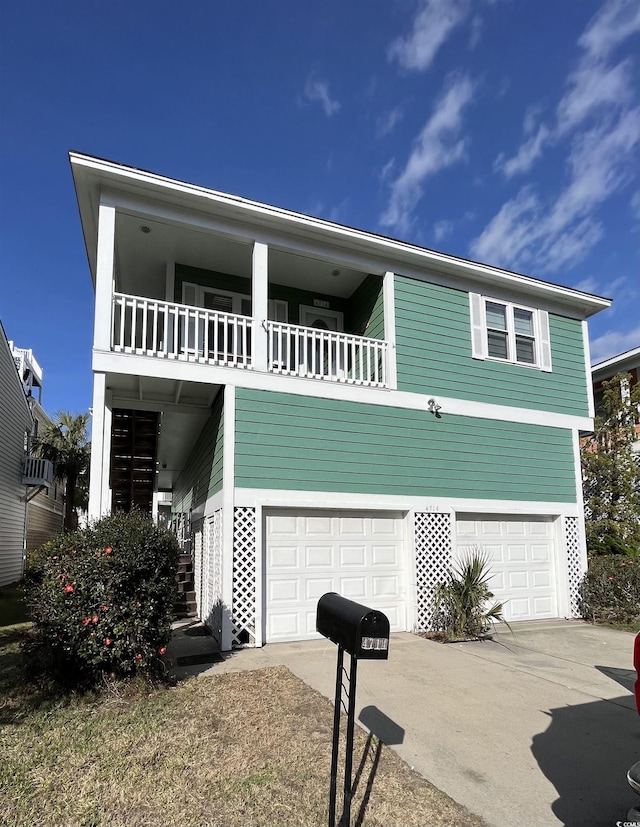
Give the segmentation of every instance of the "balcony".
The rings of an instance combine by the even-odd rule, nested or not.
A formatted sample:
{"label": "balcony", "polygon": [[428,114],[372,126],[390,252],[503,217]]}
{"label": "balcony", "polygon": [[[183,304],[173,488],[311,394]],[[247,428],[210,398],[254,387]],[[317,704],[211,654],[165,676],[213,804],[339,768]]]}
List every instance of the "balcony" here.
{"label": "balcony", "polygon": [[34,457],[28,456],[24,458],[22,484],[27,486],[42,487],[49,488],[53,481],[53,466],[50,461]]}
{"label": "balcony", "polygon": [[386,358],[387,346],[385,341],[318,329],[269,321],[267,325],[269,358],[268,363],[269,371],[277,374],[372,387],[386,388]]}
{"label": "balcony", "polygon": [[[256,320],[251,317],[123,294],[115,293],[113,297],[111,348],[116,353],[132,354],[162,359],[250,370],[255,369],[252,353]],[[264,324],[267,336],[267,371],[274,374],[377,388],[386,388],[387,343],[382,340],[278,322],[269,321]]]}

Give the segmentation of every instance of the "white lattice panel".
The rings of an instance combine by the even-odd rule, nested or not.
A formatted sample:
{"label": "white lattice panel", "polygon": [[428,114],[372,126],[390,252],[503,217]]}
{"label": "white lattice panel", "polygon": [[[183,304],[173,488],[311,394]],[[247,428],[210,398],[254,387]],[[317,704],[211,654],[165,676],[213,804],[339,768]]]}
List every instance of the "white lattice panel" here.
{"label": "white lattice panel", "polygon": [[202,600],[203,609],[200,615],[211,631],[212,635],[220,646],[221,643],[222,609],[222,510],[217,510],[214,514],[207,518],[204,533]]}
{"label": "white lattice panel", "polygon": [[202,598],[203,576],[203,557],[205,544],[203,534],[205,529],[204,522],[201,518],[194,525],[194,537],[192,559],[193,559],[194,579],[194,586],[196,598],[196,604],[198,616],[202,618],[203,603]]}
{"label": "white lattice panel", "polygon": [[255,645],[256,588],[256,575],[255,508],[234,508],[234,525],[232,624],[232,645],[237,647]]}
{"label": "white lattice panel", "polygon": [[415,516],[414,537],[416,564],[418,632],[431,629],[433,591],[436,584],[444,580],[451,566],[452,560],[452,535],[450,514],[425,512],[417,512]]}
{"label": "white lattice panel", "polygon": [[586,570],[580,547],[579,525],[578,518],[568,516],[565,520],[565,533],[567,552],[567,567],[569,591],[570,611],[570,617],[581,617],[580,601],[581,584]]}

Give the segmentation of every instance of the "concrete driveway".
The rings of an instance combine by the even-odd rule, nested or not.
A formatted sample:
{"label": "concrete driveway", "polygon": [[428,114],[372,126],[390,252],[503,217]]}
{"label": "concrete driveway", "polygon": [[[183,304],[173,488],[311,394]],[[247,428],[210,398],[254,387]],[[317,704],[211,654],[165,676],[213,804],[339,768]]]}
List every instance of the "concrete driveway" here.
{"label": "concrete driveway", "polygon": [[[491,641],[441,645],[406,633],[392,635],[389,661],[361,661],[358,668],[357,715],[365,708],[364,719],[388,718],[404,731],[402,743],[392,746],[406,762],[436,786],[496,827],[533,827],[562,824],[572,827],[613,827],[638,800],[626,783],[626,770],[640,758],[640,723],[633,696],[632,635],[569,620],[513,624],[514,634],[505,629],[498,632]],[[281,664],[332,700],[335,682],[336,646],[323,641],[270,645],[261,650],[243,650],[209,670],[208,674]]]}

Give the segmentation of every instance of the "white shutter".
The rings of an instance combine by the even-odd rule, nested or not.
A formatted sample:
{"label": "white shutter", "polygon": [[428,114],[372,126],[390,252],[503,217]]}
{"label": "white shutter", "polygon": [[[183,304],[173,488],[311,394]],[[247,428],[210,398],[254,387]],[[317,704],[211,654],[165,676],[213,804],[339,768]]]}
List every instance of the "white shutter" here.
{"label": "white shutter", "polygon": [[480,294],[470,293],[469,296],[471,327],[472,349],[472,357],[476,359],[486,359],[486,340],[482,301]]}
{"label": "white shutter", "polygon": [[538,317],[539,333],[540,337],[539,342],[540,364],[541,371],[552,372],[551,346],[550,342],[549,317],[547,311],[538,311]]}
{"label": "white shutter", "polygon": [[269,300],[268,305],[268,315],[270,320],[281,323],[288,323],[288,302],[281,300]]}

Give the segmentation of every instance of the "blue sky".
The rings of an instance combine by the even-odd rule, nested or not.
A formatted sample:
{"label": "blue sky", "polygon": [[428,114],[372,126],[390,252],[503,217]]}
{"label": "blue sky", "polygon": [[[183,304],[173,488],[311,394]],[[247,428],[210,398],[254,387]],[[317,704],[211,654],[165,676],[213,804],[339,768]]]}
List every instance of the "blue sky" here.
{"label": "blue sky", "polygon": [[640,95],[638,80],[640,5],[636,0],[371,0],[192,2],[14,0],[0,4],[0,242],[2,255],[0,317],[11,340],[32,350],[45,371],[43,401],[46,410],[86,411],[91,404],[92,290],[67,156],[74,149],[183,180],[388,235],[613,298],[613,307],[590,320],[590,337],[594,362],[640,345],[639,189]]}

